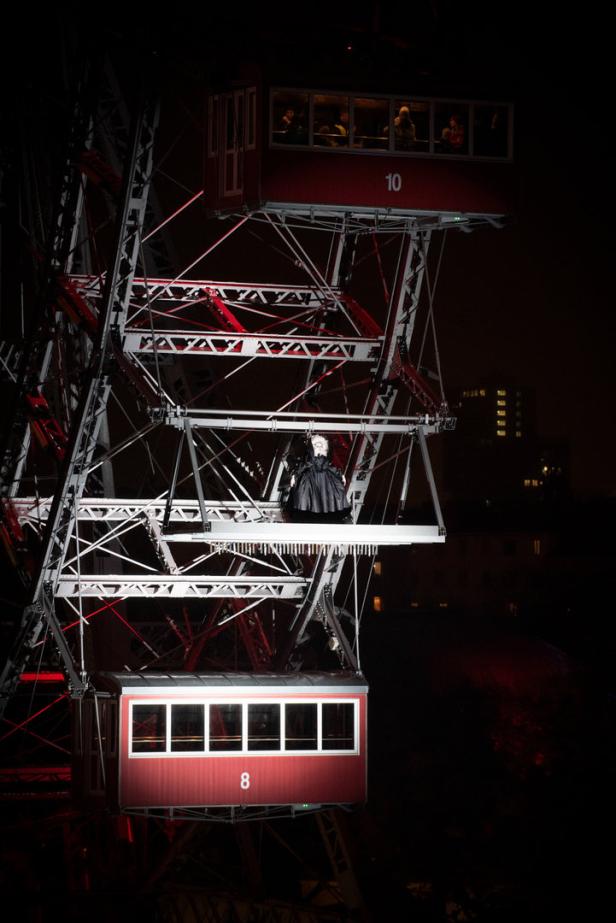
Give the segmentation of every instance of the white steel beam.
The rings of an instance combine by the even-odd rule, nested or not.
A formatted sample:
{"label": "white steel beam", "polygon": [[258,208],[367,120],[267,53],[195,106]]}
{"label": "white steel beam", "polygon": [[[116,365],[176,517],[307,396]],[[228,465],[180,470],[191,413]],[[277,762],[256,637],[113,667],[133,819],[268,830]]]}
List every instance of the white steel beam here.
{"label": "white steel beam", "polygon": [[[134,277],[131,298],[134,303],[141,301],[146,302],[201,302],[209,296],[214,295],[230,305],[235,306],[260,307],[292,307],[317,308],[323,306],[323,297],[321,292],[313,286],[290,286],[271,284],[188,279],[178,280],[155,278],[146,280]],[[105,276],[83,275],[71,275],[71,280],[82,295],[96,300],[101,297]]]}
{"label": "white steel beam", "polygon": [[185,419],[189,419],[191,426],[212,429],[303,433],[318,432],[343,432],[365,434],[377,433],[402,434],[414,434],[420,426],[425,435],[431,435],[449,427],[452,418],[435,415],[394,416],[380,413],[364,414],[342,414],[252,411],[207,409],[202,411],[188,411],[180,406],[169,409],[162,408],[151,411],[152,416],[175,428],[183,429]]}
{"label": "white steel beam", "polygon": [[146,576],[98,574],[82,575],[63,575],[59,578],[56,591],[56,597],[137,598],[193,599],[217,598],[302,599],[309,582],[306,578],[294,576],[285,577],[222,576],[150,575]]}
{"label": "white steel beam", "polygon": [[151,353],[172,354],[184,356],[193,354],[230,358],[250,357],[280,359],[313,359],[331,361],[343,359],[349,361],[369,362],[378,360],[383,342],[382,338],[282,335],[272,334],[215,332],[196,333],[192,330],[158,330],[150,331],[126,327],[124,348],[127,353]]}

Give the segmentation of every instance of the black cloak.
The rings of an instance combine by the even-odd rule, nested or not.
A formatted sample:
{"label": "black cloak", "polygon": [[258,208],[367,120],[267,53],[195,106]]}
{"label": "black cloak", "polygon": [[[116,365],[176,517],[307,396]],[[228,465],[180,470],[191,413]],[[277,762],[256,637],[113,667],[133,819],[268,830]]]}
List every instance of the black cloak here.
{"label": "black cloak", "polygon": [[326,455],[315,455],[312,446],[309,442],[305,459],[294,469],[295,483],[290,489],[287,504],[289,511],[322,515],[337,514],[344,517],[350,513],[351,508],[347,500],[345,487],[341,471],[331,463]]}

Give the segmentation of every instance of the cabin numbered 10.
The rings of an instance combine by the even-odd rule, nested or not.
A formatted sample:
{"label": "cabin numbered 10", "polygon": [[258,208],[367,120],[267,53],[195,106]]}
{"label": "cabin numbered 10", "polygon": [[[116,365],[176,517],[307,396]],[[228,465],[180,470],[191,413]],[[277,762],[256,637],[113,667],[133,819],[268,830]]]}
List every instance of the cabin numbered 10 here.
{"label": "cabin numbered 10", "polygon": [[339,208],[396,214],[502,217],[513,211],[513,106],[509,103],[307,89],[268,87],[256,84],[208,94],[205,176],[206,207],[212,215],[241,210],[300,210],[308,208],[321,212]]}
{"label": "cabin numbered 10", "polygon": [[105,808],[114,813],[132,813],[170,817],[210,816],[227,812],[229,820],[258,808],[286,814],[332,806],[351,806],[365,802],[367,762],[367,683],[361,674],[346,672],[322,673],[258,674],[234,673],[103,673],[94,677],[95,688],[74,704],[75,764],[73,774],[76,799],[87,806]]}

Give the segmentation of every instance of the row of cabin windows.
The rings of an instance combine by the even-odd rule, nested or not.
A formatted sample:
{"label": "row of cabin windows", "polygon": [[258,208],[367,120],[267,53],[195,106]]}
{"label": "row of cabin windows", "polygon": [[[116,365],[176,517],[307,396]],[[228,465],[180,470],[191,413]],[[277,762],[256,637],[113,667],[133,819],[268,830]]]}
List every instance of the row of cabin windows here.
{"label": "row of cabin windows", "polygon": [[133,704],[131,723],[131,753],[219,752],[270,751],[351,751],[356,749],[355,716],[355,702],[339,703],[255,703],[179,704],[159,703]]}
{"label": "row of cabin windows", "polygon": [[358,150],[439,155],[451,155],[509,160],[512,156],[512,109],[510,105],[428,99],[387,97],[361,97],[275,89],[271,96],[270,124],[272,145],[293,145],[323,149]]}

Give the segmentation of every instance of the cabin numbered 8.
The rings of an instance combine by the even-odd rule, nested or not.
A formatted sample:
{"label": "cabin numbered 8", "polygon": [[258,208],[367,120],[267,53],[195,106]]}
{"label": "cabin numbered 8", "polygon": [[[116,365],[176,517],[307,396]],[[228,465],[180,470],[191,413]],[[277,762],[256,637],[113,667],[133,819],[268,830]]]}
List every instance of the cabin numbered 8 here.
{"label": "cabin numbered 8", "polygon": [[257,84],[209,94],[205,175],[206,206],[212,215],[241,210],[328,210],[341,208],[415,215],[465,215],[499,218],[513,210],[513,107],[511,103],[308,89],[269,87]]}
{"label": "cabin numbered 8", "polygon": [[323,807],[360,804],[366,800],[367,742],[367,685],[361,673],[236,674],[101,673],[94,679],[95,688],[75,704],[75,794],[82,803],[104,807],[114,812],[150,814],[169,817],[200,816],[232,820],[266,813],[291,814]]}

